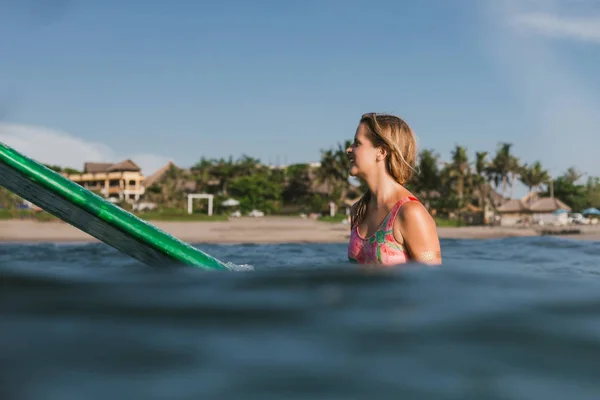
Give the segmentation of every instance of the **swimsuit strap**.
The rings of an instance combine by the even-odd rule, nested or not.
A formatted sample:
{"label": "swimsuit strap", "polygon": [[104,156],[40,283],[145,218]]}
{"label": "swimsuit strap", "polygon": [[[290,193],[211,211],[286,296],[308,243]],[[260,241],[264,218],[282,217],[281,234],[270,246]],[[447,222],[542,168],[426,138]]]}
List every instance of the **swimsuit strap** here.
{"label": "swimsuit strap", "polygon": [[413,201],[420,201],[416,197],[412,196],[408,196],[399,200],[388,214],[384,222],[380,228],[386,231],[392,229],[394,222],[399,211],[402,206],[407,203]]}

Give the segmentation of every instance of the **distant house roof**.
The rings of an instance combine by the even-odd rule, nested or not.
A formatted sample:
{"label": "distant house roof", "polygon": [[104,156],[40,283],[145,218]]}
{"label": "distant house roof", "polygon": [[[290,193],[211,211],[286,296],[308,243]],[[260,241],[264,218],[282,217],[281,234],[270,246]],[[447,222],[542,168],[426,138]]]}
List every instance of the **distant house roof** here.
{"label": "distant house roof", "polygon": [[518,213],[522,212],[543,213],[549,213],[561,209],[571,211],[570,207],[560,200],[556,198],[539,198],[534,200],[527,196],[525,199],[512,199],[501,205],[497,210],[499,213]]}
{"label": "distant house roof", "polygon": [[109,167],[113,165],[113,163],[104,163],[86,162],[84,165],[84,173],[98,173],[105,172],[107,171]]}
{"label": "distant house roof", "polygon": [[542,198],[530,205],[529,209],[533,212],[553,212],[559,209],[563,209],[566,210],[571,211],[571,208],[563,202],[556,198]]}
{"label": "distant house roof", "polygon": [[497,211],[503,213],[513,213],[524,212],[529,211],[528,208],[522,200],[518,199],[512,199],[498,207]]}
{"label": "distant house roof", "polygon": [[139,172],[141,171],[140,167],[131,160],[127,159],[118,163],[106,163],[86,162],[84,165],[84,173],[95,173],[118,172],[131,171],[135,172]]}
{"label": "distant house roof", "polygon": [[159,182],[170,169],[172,167],[179,169],[171,160],[169,163],[159,169],[154,173],[145,179],[144,184],[145,187],[150,187],[154,184]]}
{"label": "distant house roof", "polygon": [[127,171],[140,172],[141,168],[131,160],[129,159],[128,159],[112,165],[108,168],[108,172],[116,172]]}

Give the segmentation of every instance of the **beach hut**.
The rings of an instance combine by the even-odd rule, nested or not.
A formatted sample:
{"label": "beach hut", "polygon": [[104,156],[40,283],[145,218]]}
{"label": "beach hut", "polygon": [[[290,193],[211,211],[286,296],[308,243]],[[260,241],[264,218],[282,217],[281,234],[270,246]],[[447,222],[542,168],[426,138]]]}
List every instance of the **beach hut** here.
{"label": "beach hut", "polygon": [[497,208],[498,215],[499,213],[501,217],[500,224],[503,225],[514,225],[522,221],[525,216],[530,214],[530,211],[524,201],[520,199],[511,199],[503,204]]}
{"label": "beach hut", "polygon": [[533,220],[539,224],[545,225],[549,224],[556,225],[563,225],[568,224],[569,220],[568,216],[572,209],[562,201],[554,197],[544,197],[546,198],[541,198],[531,204],[530,208]]}
{"label": "beach hut", "polygon": [[570,207],[557,198],[551,197],[538,198],[537,196],[527,196],[522,199],[513,199],[508,201],[497,209],[502,218],[501,225],[514,225],[520,223],[524,223],[537,221],[539,223],[555,222],[559,220],[567,219],[568,214],[572,211]]}
{"label": "beach hut", "polygon": [[570,207],[560,200],[556,198],[552,197],[547,197],[545,198],[541,198],[530,205],[530,209],[532,213],[537,214],[551,214],[556,212],[559,210],[563,210],[567,212],[567,213],[572,211]]}

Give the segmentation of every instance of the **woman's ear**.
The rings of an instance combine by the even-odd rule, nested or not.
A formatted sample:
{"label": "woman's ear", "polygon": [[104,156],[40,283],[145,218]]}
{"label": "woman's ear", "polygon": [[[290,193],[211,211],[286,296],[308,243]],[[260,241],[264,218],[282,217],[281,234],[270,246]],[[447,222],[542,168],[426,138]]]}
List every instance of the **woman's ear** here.
{"label": "woman's ear", "polygon": [[387,156],[387,151],[382,147],[378,147],[377,156],[377,161],[383,161]]}

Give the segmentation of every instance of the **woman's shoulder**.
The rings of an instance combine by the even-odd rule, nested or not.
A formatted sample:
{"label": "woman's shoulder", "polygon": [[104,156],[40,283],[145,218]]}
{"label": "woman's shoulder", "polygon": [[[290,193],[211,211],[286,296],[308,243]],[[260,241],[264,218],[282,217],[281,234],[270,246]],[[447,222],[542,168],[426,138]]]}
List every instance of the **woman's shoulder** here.
{"label": "woman's shoulder", "polygon": [[430,216],[429,212],[423,204],[415,197],[410,197],[412,198],[407,198],[402,200],[402,205],[399,210],[398,215],[401,219],[413,218],[425,215]]}
{"label": "woman's shoulder", "polygon": [[411,227],[420,226],[435,225],[435,222],[428,210],[415,196],[411,196],[411,198],[406,200],[399,209],[397,215],[397,219],[403,227],[410,229]]}

